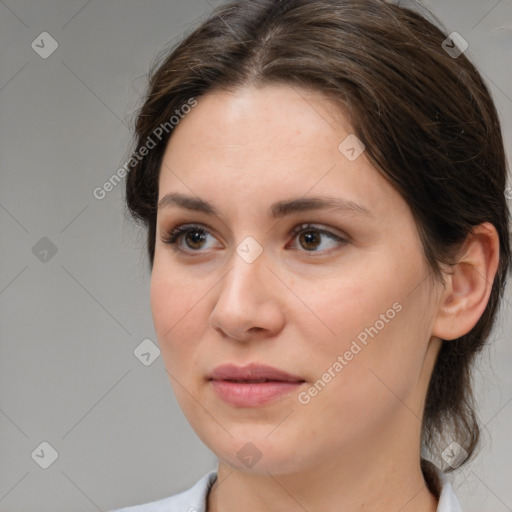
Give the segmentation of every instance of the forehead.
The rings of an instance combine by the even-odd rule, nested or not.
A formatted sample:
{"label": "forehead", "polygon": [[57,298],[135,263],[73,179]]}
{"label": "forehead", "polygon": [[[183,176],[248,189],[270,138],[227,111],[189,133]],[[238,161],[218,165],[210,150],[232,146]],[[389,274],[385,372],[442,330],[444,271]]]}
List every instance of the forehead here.
{"label": "forehead", "polygon": [[[265,145],[265,152],[275,157],[279,153],[289,151],[291,145],[298,152],[315,144],[323,137],[328,145],[334,142],[329,137],[335,135],[334,140],[344,133],[351,133],[350,125],[346,119],[340,105],[336,105],[317,91],[302,89],[287,84],[274,84],[259,87],[251,86],[240,88],[235,91],[214,91],[198,99],[198,104],[180,123],[174,131],[170,144],[179,142],[181,146],[198,149],[223,149],[249,151],[254,148],[261,152],[261,144]],[[194,136],[188,137],[192,131]]]}
{"label": "forehead", "polygon": [[222,201],[241,201],[247,207],[254,201],[271,203],[289,197],[316,195],[336,195],[355,202],[369,204],[374,211],[384,213],[397,199],[398,194],[372,166],[364,151],[354,161],[346,157],[344,142],[355,136],[344,111],[318,92],[280,84],[257,88],[248,86],[235,92],[217,91],[198,98],[198,104],[180,122],[174,129],[165,152],[160,172],[159,199],[169,192],[179,192],[212,199],[222,195]]}

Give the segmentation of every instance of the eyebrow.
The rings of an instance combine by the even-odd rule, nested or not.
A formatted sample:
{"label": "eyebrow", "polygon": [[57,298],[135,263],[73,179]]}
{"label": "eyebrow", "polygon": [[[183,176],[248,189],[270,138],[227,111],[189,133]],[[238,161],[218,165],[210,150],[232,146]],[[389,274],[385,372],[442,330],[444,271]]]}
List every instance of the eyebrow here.
{"label": "eyebrow", "polygon": [[[350,200],[327,196],[318,196],[320,197],[297,198],[275,202],[271,206],[269,210],[269,217],[276,219],[295,213],[316,210],[334,210],[359,213],[360,214],[375,219],[375,215],[365,206]],[[212,204],[205,200],[198,197],[189,196],[179,193],[169,193],[160,199],[158,205],[158,209],[162,209],[166,207],[177,206],[192,211],[196,211],[215,216],[220,217],[218,210]]]}

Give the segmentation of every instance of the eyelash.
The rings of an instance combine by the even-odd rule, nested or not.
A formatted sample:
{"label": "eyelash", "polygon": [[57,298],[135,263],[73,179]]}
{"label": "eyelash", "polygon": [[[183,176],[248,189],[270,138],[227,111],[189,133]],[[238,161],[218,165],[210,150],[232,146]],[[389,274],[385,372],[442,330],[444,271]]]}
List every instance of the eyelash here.
{"label": "eyelash", "polygon": [[[189,254],[203,252],[200,250],[185,250],[178,247],[177,242],[184,235],[190,232],[199,232],[209,234],[209,232],[200,226],[193,224],[185,224],[175,228],[162,237],[162,242],[170,246],[175,251]],[[348,240],[327,230],[320,229],[313,224],[301,224],[292,230],[290,234],[295,238],[299,234],[302,232],[309,231],[319,234],[323,234],[334,240],[338,241],[342,246],[349,242]],[[303,252],[310,253],[326,254],[326,252],[316,251],[308,251],[304,250]]]}

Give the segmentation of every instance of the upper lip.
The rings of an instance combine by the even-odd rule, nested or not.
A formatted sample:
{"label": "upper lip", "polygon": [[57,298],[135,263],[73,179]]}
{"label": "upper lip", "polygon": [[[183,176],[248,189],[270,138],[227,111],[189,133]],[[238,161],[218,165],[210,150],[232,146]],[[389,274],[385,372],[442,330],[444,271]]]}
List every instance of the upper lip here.
{"label": "upper lip", "polygon": [[264,379],[272,381],[297,382],[304,382],[304,379],[299,376],[294,375],[270,366],[253,363],[242,367],[231,364],[226,364],[216,367],[209,376],[210,380],[259,380]]}

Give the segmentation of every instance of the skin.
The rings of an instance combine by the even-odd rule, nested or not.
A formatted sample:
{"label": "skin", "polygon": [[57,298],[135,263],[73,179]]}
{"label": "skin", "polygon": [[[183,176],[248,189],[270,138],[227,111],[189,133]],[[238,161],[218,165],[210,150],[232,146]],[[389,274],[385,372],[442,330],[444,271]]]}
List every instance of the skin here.
{"label": "skin", "polygon": [[[169,205],[158,210],[156,244],[150,291],[153,320],[169,378],[179,404],[198,437],[218,456],[218,479],[208,497],[208,512],[314,511],[318,512],[351,511],[436,512],[437,500],[426,487],[420,467],[420,426],[427,386],[442,339],[450,340],[469,332],[485,309],[498,263],[498,236],[492,224],[482,224],[468,241],[453,274],[446,274],[446,287],[430,279],[418,234],[409,206],[369,162],[365,152],[351,162],[337,147],[352,131],[345,113],[316,92],[278,84],[207,94],[199,99],[196,107],[177,125],[164,154],[159,183],[159,199],[174,191],[211,201],[220,213],[218,217]],[[306,379],[300,389],[261,407],[235,407],[218,398],[207,378],[210,370],[229,361],[241,366],[255,361],[273,366]],[[373,217],[336,210],[300,212],[275,221],[266,212],[274,201],[327,194],[366,205]],[[298,391],[307,391],[366,328],[374,325],[397,302],[402,307],[307,405],[298,402]],[[204,242],[184,235],[178,243],[181,253],[161,241],[172,228],[191,222],[207,231]],[[302,235],[289,235],[294,227],[307,222],[349,240],[343,244],[324,235],[310,241]],[[254,238],[264,251],[251,264],[238,255],[235,249],[248,235]],[[262,456],[251,468],[237,457],[237,452],[250,441]]]}

